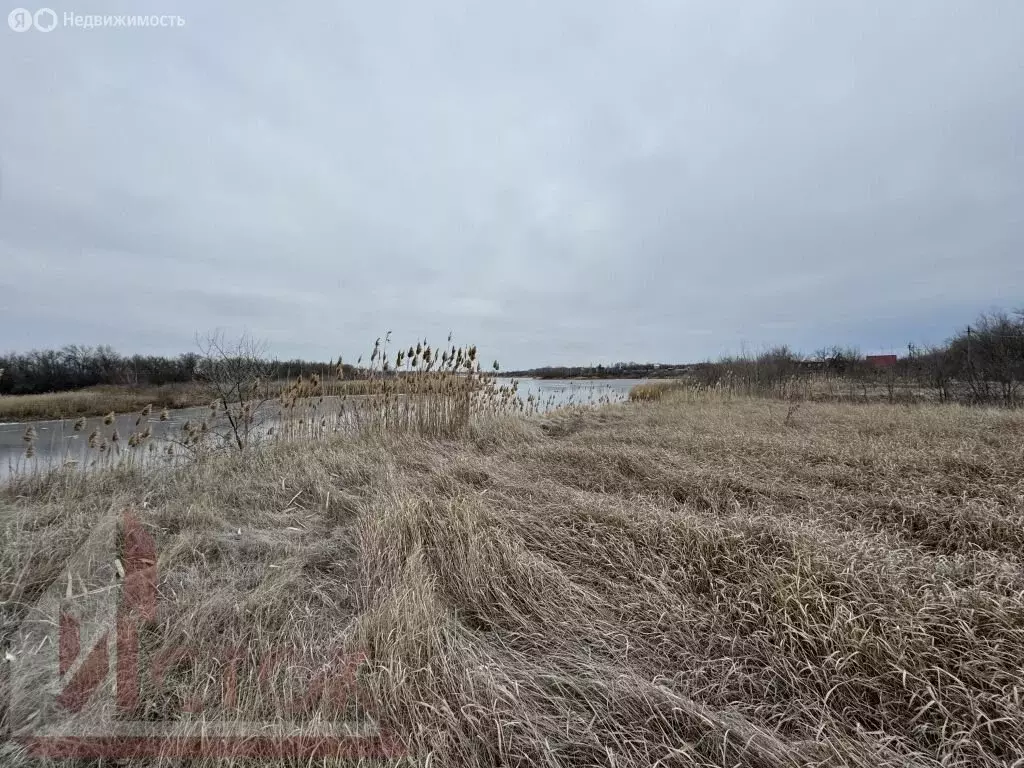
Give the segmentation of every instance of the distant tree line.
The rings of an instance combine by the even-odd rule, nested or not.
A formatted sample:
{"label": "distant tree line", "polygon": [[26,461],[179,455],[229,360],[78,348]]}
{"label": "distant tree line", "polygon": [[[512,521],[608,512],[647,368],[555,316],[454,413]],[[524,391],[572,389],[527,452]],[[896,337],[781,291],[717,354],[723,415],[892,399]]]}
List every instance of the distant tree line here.
{"label": "distant tree line", "polygon": [[909,344],[906,353],[896,356],[895,362],[874,360],[856,348],[836,346],[821,349],[811,355],[802,355],[783,345],[755,355],[745,355],[692,364],[657,364],[632,362],[578,367],[552,366],[504,373],[508,376],[534,376],[542,378],[686,378],[706,387],[725,386],[751,393],[785,396],[811,392],[810,381],[813,373],[843,384],[846,396],[883,396],[893,401],[916,398],[920,392],[937,401],[1015,406],[1024,404],[1024,309],[1011,313],[1000,311],[982,315],[942,345],[924,346]]}
{"label": "distant tree line", "polygon": [[[924,391],[940,402],[992,403],[1013,406],[1024,404],[1024,309],[1011,313],[1000,311],[982,315],[942,345],[926,346],[908,345],[906,354],[898,356],[894,364],[879,365],[854,348],[830,347],[805,357],[782,345],[759,354],[725,358],[718,361],[690,364],[650,364],[631,362],[579,367],[553,366],[503,373],[507,376],[534,376],[542,378],[603,378],[686,377],[704,386],[727,385],[754,393],[790,396],[799,390],[809,391],[807,384],[813,373],[846,383],[849,395],[858,389],[865,397],[879,389],[892,400],[914,396],[912,390]],[[176,356],[120,355],[108,346],[89,347],[69,346],[62,349],[0,355],[0,394],[35,394],[103,385],[140,387],[190,382],[204,377],[204,366],[209,364],[209,357],[192,352]],[[337,364],[294,359],[285,361],[272,360],[264,363],[268,376],[280,379],[313,373],[333,375]],[[346,364],[342,366],[345,378],[360,378],[366,370]]]}
{"label": "distant tree line", "polygon": [[942,346],[919,348],[910,345],[907,364],[911,375],[935,392],[940,401],[964,399],[977,403],[999,403],[1012,406],[1020,404],[1024,398],[1024,309],[1013,313],[997,312],[981,315],[977,320]]}
{"label": "distant tree line", "polygon": [[[0,354],[0,394],[37,394],[78,389],[100,385],[139,387],[192,382],[202,376],[205,356],[195,353],[187,353],[176,356],[120,355],[108,346],[87,347],[71,345],[58,350],[36,350],[24,353]],[[335,368],[330,364],[293,359],[285,361],[267,361],[266,368],[272,378],[285,378]],[[343,368],[347,377],[357,377],[358,370],[346,364]]]}
{"label": "distant tree line", "polygon": [[608,365],[599,364],[594,366],[547,366],[531,369],[503,372],[502,376],[515,377],[531,377],[543,379],[587,378],[645,378],[655,375],[668,376],[689,370],[689,365],[665,365],[631,362],[620,362]]}
{"label": "distant tree line", "polygon": [[897,356],[894,362],[874,360],[853,348],[834,347],[822,349],[807,358],[782,345],[755,356],[732,358],[692,366],[687,375],[707,386],[717,386],[726,383],[754,393],[785,395],[810,391],[806,384],[812,373],[825,374],[845,382],[852,393],[858,390],[867,398],[869,391],[882,393],[892,401],[915,398],[915,389],[938,401],[1017,406],[1024,403],[1024,314],[1024,310],[1010,313],[1000,311],[981,315],[944,344],[924,347],[909,344],[906,354]]}

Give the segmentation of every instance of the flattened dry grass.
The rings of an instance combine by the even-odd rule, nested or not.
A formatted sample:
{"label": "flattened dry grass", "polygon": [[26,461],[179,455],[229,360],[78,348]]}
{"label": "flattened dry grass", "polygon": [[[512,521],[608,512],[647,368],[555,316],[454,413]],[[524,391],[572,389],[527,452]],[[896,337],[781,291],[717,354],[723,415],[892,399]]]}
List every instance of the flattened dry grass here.
{"label": "flattened dry grass", "polygon": [[[247,659],[285,647],[310,670],[339,649],[364,651],[370,660],[357,680],[368,710],[401,741],[411,763],[436,765],[1001,766],[1024,754],[1024,414],[976,409],[808,403],[789,420],[784,403],[667,398],[660,401],[476,424],[464,438],[436,441],[414,436],[275,445],[250,456],[216,456],[198,466],[145,475],[130,471],[24,480],[4,491],[0,568],[3,632],[11,632],[22,606],[54,579],[98,516],[131,507],[158,541],[161,579],[159,617],[144,639],[149,654],[177,645],[203,651],[145,692],[148,718],[186,731],[180,701],[203,695],[208,720],[222,716],[216,651],[227,636]],[[271,690],[242,685],[232,718],[280,720],[294,675],[272,676]],[[12,747],[2,759],[13,765],[29,761]],[[315,705],[306,717],[331,716]]]}

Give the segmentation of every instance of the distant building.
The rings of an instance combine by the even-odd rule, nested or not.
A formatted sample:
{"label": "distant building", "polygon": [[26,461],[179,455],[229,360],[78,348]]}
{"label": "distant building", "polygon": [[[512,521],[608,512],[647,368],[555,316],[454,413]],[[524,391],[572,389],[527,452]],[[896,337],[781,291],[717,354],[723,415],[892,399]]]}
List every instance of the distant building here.
{"label": "distant building", "polygon": [[896,354],[892,354],[888,355],[869,355],[865,358],[868,365],[875,368],[887,368],[894,367],[897,363],[898,359]]}

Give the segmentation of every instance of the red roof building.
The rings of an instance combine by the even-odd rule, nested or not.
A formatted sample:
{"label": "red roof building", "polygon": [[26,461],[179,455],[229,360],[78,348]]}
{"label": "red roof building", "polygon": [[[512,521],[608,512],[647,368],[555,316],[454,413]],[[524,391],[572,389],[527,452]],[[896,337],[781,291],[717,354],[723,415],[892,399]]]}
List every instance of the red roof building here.
{"label": "red roof building", "polygon": [[895,366],[898,360],[897,355],[891,354],[893,355],[870,355],[866,356],[866,363],[870,366],[877,368],[889,368]]}

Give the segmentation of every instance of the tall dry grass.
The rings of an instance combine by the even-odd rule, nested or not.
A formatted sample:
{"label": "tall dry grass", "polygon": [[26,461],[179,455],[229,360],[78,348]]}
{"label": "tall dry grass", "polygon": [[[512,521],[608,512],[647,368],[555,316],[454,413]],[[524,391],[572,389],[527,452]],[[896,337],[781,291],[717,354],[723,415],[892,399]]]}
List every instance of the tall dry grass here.
{"label": "tall dry grass", "polygon": [[[0,633],[9,638],[27,605],[57,576],[99,518],[131,508],[156,539],[161,555],[159,616],[143,637],[145,655],[186,647],[194,650],[144,691],[145,717],[183,736],[217,719],[295,720],[286,703],[338,649],[368,654],[357,683],[367,709],[400,740],[412,763],[424,765],[1009,766],[1024,754],[1024,415],[983,409],[806,403],[794,416],[774,401],[677,392],[651,403],[563,411],[542,418],[479,414],[453,436],[373,429],[311,441],[279,441],[246,453],[219,452],[156,472],[130,468],[15,479],[0,503]],[[232,707],[221,699],[225,638],[251,665]],[[253,664],[271,650],[287,650],[295,662],[259,682]],[[315,700],[293,727],[310,729],[338,714]],[[31,762],[10,744],[0,759],[14,767]],[[206,706],[202,717],[183,714],[182,703],[200,697]]]}
{"label": "tall dry grass", "polygon": [[332,370],[293,382],[281,392],[278,419],[285,432],[320,435],[324,432],[350,431],[378,435],[409,433],[439,437],[451,437],[464,433],[474,415],[498,415],[532,410],[532,401],[524,402],[517,396],[515,384],[498,386],[495,377],[497,362],[490,370],[481,365],[476,345],[460,346],[451,343],[451,335],[444,347],[433,347],[425,340],[394,350],[389,334],[383,339],[377,339],[371,352],[365,377],[354,384],[344,380],[341,362]]}

